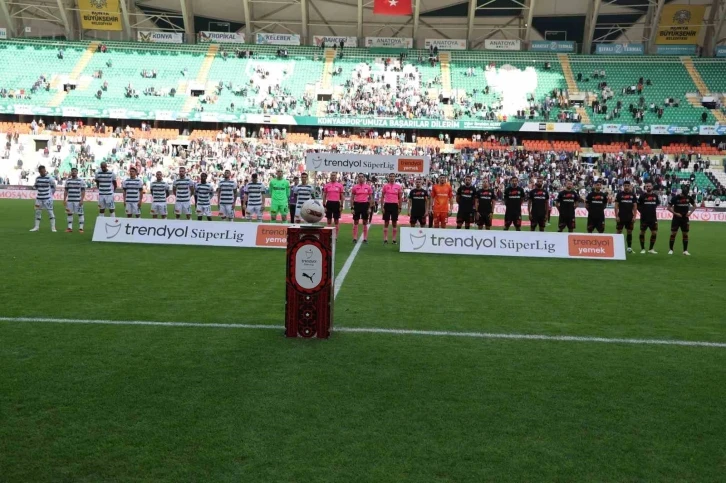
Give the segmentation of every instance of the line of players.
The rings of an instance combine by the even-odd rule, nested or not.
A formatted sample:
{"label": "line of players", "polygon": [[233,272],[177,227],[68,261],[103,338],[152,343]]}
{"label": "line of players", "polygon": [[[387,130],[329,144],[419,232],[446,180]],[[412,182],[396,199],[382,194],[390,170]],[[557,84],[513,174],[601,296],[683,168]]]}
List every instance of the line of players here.
{"label": "line of players", "polygon": [[[632,252],[632,235],[636,217],[640,212],[640,235],[641,253],[645,253],[645,234],[651,230],[648,253],[654,254],[658,228],[657,212],[658,196],[650,182],[645,182],[645,192],[637,198],[630,182],[625,180],[622,191],[615,198],[616,229],[618,234],[626,231],[627,252]],[[512,177],[503,197],[505,206],[504,231],[513,226],[520,232],[522,223],[522,204],[527,201],[531,231],[544,231],[551,215],[550,196],[541,177],[536,180],[535,187],[526,194],[517,177]],[[440,176],[430,192],[423,188],[423,180],[419,177],[409,195],[409,225],[425,227],[428,214],[428,227],[445,228],[453,209],[453,191],[445,176]],[[558,231],[574,232],[576,223],[575,208],[583,200],[588,211],[587,232],[603,233],[605,229],[605,211],[609,197],[598,180],[584,201],[574,189],[572,181],[567,181],[564,189],[558,193],[555,204],[559,212]],[[473,222],[481,229],[490,230],[497,197],[486,179],[479,190],[473,186],[471,177],[467,176],[456,192],[457,212],[456,227],[469,229]],[[234,221],[238,191],[243,214],[249,220],[261,221],[265,198],[265,186],[257,181],[257,174],[252,174],[252,181],[240,190],[227,169],[216,190],[222,220]],[[182,167],[171,191],[176,196],[175,213],[177,219],[184,215],[191,220],[191,197],[195,196],[197,219],[212,220],[211,203],[214,190],[203,172],[201,182],[193,184]],[[274,222],[279,211],[282,222],[288,212],[297,214],[295,222],[301,221],[299,215],[301,206],[314,195],[314,188],[309,182],[307,173],[301,173],[301,184],[294,186],[295,205],[287,205],[291,194],[289,182],[283,179],[283,172],[279,169],[269,186],[272,194],[271,217]],[[373,191],[364,174],[359,174],[356,183],[351,189],[350,204],[353,208],[353,243],[357,242],[359,222],[363,222],[363,242],[367,244],[368,226],[372,219],[374,202]],[[672,255],[677,232],[681,230],[684,255],[688,255],[689,217],[696,207],[695,200],[689,193],[688,185],[683,185],[680,193],[671,198],[667,209],[673,214],[669,250]],[[382,188],[384,245],[388,243],[388,226],[392,224],[392,243],[396,244],[398,217],[402,210],[403,188],[396,181],[394,174],[390,174]],[[85,196],[85,184],[74,167],[65,186],[64,199],[68,220],[68,232],[72,231],[74,213],[79,217],[80,233],[84,225],[83,203]],[[34,231],[38,231],[42,209],[48,211],[52,231],[56,231],[52,206],[55,181],[47,175],[45,166],[40,166],[35,185],[37,195]],[[323,203],[328,226],[334,222],[338,234],[344,188],[333,172],[323,188]],[[103,217],[107,208],[111,217],[115,211],[113,193],[117,185],[115,176],[103,162],[95,178],[99,191],[99,212]],[[132,166],[129,178],[122,183],[127,217],[139,217],[144,193],[143,184]],[[167,199],[170,189],[158,171],[155,181],[150,184],[152,218],[167,217]]]}

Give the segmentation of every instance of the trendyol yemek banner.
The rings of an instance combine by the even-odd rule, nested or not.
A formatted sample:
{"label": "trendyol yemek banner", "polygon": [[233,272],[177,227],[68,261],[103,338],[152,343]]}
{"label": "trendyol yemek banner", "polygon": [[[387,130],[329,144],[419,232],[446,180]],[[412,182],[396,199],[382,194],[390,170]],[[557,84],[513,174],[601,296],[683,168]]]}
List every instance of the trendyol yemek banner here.
{"label": "trendyol yemek banner", "polygon": [[400,239],[400,251],[410,253],[528,257],[557,258],[576,258],[606,260],[626,260],[625,247],[623,235],[607,234],[578,234],[543,232],[521,232],[454,230],[402,227]]}
{"label": "trendyol yemek banner", "polygon": [[256,44],[288,45],[293,46],[300,45],[300,35],[296,34],[286,34],[264,33],[256,33]]}
{"label": "trendyol yemek banner", "polygon": [[287,226],[274,224],[215,222],[128,218],[108,218],[98,217],[96,222],[92,240],[96,242],[108,242],[154,244],[217,246],[248,248],[256,247],[271,248],[285,248],[287,244]]}
{"label": "trendyol yemek banner", "polygon": [[575,41],[531,41],[529,51],[537,51],[544,52],[542,51],[557,52],[575,52]]}
{"label": "trendyol yemek banner", "polygon": [[413,38],[401,38],[379,37],[365,37],[365,47],[369,47],[398,48],[406,48],[410,49],[413,48]]}
{"label": "trendyol yemek banner", "polygon": [[203,31],[199,31],[199,39],[200,43],[245,43],[245,38],[244,33],[232,32],[221,32]]}
{"label": "trendyol yemek banner", "polygon": [[603,55],[643,55],[645,52],[644,44],[640,43],[597,43],[595,53]]}
{"label": "trendyol yemek banner", "polygon": [[146,31],[138,31],[137,35],[137,39],[139,42],[156,43],[170,43],[179,44],[183,43],[183,34],[176,32],[147,31]]}
{"label": "trendyol yemek banner", "polygon": [[339,36],[319,36],[315,35],[317,36],[313,36],[313,45],[318,47],[322,47],[323,41],[327,47],[333,47],[333,44],[340,46],[341,42],[343,42],[344,47],[358,47],[358,41],[357,37]]}
{"label": "trendyol yemek banner", "polygon": [[521,40],[505,39],[486,39],[484,43],[484,50],[498,50],[517,51],[521,50]]}
{"label": "trendyol yemek banner", "polygon": [[464,39],[425,39],[425,48],[428,49],[432,47],[436,47],[440,50],[466,50],[467,46],[467,41]]}
{"label": "trendyol yemek banner", "polygon": [[392,173],[428,175],[430,170],[430,156],[424,156],[369,155],[349,153],[306,153],[306,170],[332,172],[347,172],[388,174]]}

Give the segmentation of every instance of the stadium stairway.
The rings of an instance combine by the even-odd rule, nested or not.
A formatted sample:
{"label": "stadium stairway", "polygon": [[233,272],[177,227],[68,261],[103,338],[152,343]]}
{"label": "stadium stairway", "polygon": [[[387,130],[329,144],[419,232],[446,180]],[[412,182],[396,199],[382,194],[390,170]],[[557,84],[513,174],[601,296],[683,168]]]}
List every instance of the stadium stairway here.
{"label": "stadium stairway", "polygon": [[[210,70],[219,50],[219,44],[210,44],[206,53],[197,75],[196,81],[197,83],[206,85]],[[185,101],[183,108],[183,113],[189,113],[196,105],[199,99],[190,95]]]}
{"label": "stadium stairway", "polygon": [[[69,75],[69,79],[77,81],[77,88],[87,88],[89,82],[81,83],[79,77],[91,60],[98,48],[99,42],[94,41],[89,44],[85,51],[79,59]],[[49,102],[48,107],[57,107],[63,102],[66,96],[66,92],[61,88]],[[61,77],[57,76],[51,81],[51,88],[58,88],[57,83],[61,81]]]}
{"label": "stadium stairway", "polygon": [[[441,77],[442,90],[445,92],[451,93],[451,89],[452,85],[451,80],[451,52],[442,52],[439,54]],[[451,104],[447,104],[443,107],[445,118],[448,119],[453,119],[453,107]]]}
{"label": "stadium stairway", "polygon": [[[698,89],[700,95],[704,96],[711,93],[711,91],[703,80],[700,74],[696,68],[691,57],[687,56],[682,56],[680,59]],[[718,109],[711,109],[710,111],[720,124],[721,123],[726,124],[726,116]],[[702,108],[700,101],[698,99],[698,105],[694,105],[693,99],[689,97],[688,101],[695,107]]]}
{"label": "stadium stairway", "polygon": [[[567,84],[569,93],[578,93],[579,89],[574,78],[568,54],[558,54],[558,58]],[[583,123],[590,124],[591,122],[589,115],[584,107],[576,107],[576,111],[580,116]]]}
{"label": "stadium stairway", "polygon": [[[320,82],[321,89],[327,91],[331,89],[332,85],[332,76],[336,54],[336,49],[326,48],[324,54],[325,61]],[[323,116],[327,113],[328,101],[319,101],[317,105],[316,116]]]}

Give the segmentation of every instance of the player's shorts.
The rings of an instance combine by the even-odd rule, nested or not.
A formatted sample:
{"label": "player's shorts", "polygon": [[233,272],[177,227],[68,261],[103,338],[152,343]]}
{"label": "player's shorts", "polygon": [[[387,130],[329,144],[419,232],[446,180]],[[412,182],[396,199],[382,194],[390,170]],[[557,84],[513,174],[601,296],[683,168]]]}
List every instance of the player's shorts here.
{"label": "player's shorts", "polygon": [[671,223],[671,231],[676,231],[679,229],[684,233],[688,233],[690,228],[690,222],[689,218],[685,217],[676,217],[674,216]]}
{"label": "player's shorts", "polygon": [[84,215],[84,205],[79,202],[67,202],[66,205],[66,213],[70,215],[75,214],[81,216],[79,215]]}
{"label": "player's shorts", "polygon": [[247,205],[246,210],[246,216],[247,220],[251,220],[254,214],[255,219],[257,220],[261,220],[263,216],[263,208],[261,205],[253,206]]}
{"label": "player's shorts", "polygon": [[229,204],[225,204],[223,205],[219,205],[220,216],[224,219],[234,219],[235,215],[235,209],[234,205]]}
{"label": "player's shorts", "polygon": [[576,217],[559,216],[558,223],[558,230],[562,230],[566,228],[569,230],[574,230],[576,227]]}
{"label": "player's shorts", "polygon": [[362,218],[365,224],[368,219],[369,202],[354,202],[353,219],[354,221],[358,221]]}
{"label": "player's shorts", "polygon": [[657,231],[658,229],[658,221],[656,220],[652,220],[642,219],[641,217],[640,224],[640,231],[645,231],[649,229],[652,231]]}
{"label": "player's shorts", "polygon": [[287,215],[288,213],[288,206],[287,202],[281,202],[273,201],[270,208],[270,212],[276,214],[278,213],[282,215]]}
{"label": "player's shorts", "polygon": [[444,211],[440,212],[433,212],[433,217],[434,223],[438,223],[441,224],[446,225],[448,221],[448,213],[447,211]]}
{"label": "player's shorts", "polygon": [[457,224],[460,223],[464,223],[468,222],[470,223],[473,221],[474,213],[473,211],[463,211],[459,210],[456,216],[456,220]]}
{"label": "player's shorts", "polygon": [[176,202],[175,205],[175,214],[180,215],[190,215],[192,211],[191,208],[191,202]]}
{"label": "player's shorts", "polygon": [[115,211],[115,204],[113,195],[99,195],[98,202],[98,206],[100,210],[108,209],[111,211]]}
{"label": "player's shorts", "polygon": [[163,216],[167,216],[167,203],[155,202],[151,204],[151,209],[150,211],[152,215]]}
{"label": "player's shorts", "polygon": [[297,211],[296,206],[296,204],[289,204],[288,206],[289,210],[289,214],[291,214],[293,218],[294,218]]}
{"label": "player's shorts", "polygon": [[532,218],[530,221],[531,226],[544,228],[546,226],[547,218],[546,214],[532,214]]}
{"label": "player's shorts", "polygon": [[140,210],[139,203],[137,202],[126,202],[125,205],[125,211],[127,215],[140,215]]}
{"label": "player's shorts", "polygon": [[477,225],[480,227],[484,226],[489,227],[493,226],[492,225],[492,214],[491,212],[487,213],[482,212],[478,212],[477,215]]}
{"label": "player's shorts", "polygon": [[588,216],[587,223],[587,228],[590,229],[604,229],[605,223],[605,219],[606,218],[597,216],[599,217]]}
{"label": "player's shorts", "polygon": [[427,226],[426,225],[426,215],[422,214],[412,214],[410,217],[410,226],[414,226],[418,223],[419,223],[421,227]]}
{"label": "player's shorts", "polygon": [[516,227],[521,227],[521,214],[509,214],[505,212],[505,216],[504,225],[507,229],[508,228],[512,225]]}
{"label": "player's shorts", "polygon": [[390,221],[397,222],[399,214],[399,207],[398,203],[384,203],[383,210],[383,221]]}
{"label": "player's shorts", "polygon": [[632,231],[634,226],[634,220],[632,217],[628,218],[625,218],[621,216],[619,222],[616,222],[616,229],[620,231],[624,229]]}
{"label": "player's shorts", "polygon": [[196,208],[196,212],[197,216],[202,216],[211,217],[212,215],[211,210],[211,206],[209,205],[197,205]]}
{"label": "player's shorts", "polygon": [[36,200],[35,204],[35,208],[37,209],[44,210],[52,212],[53,210],[53,201],[54,200],[51,199],[47,200]]}
{"label": "player's shorts", "polygon": [[336,220],[336,221],[340,219],[341,211],[341,203],[338,201],[327,201],[325,207],[327,220],[332,218]]}

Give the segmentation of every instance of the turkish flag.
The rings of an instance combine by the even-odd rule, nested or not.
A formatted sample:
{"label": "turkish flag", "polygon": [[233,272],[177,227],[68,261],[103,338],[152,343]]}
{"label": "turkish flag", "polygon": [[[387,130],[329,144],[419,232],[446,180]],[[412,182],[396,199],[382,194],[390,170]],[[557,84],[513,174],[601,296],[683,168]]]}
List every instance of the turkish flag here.
{"label": "turkish flag", "polygon": [[380,15],[398,16],[407,15],[412,15],[412,0],[374,0],[374,6],[373,13]]}

